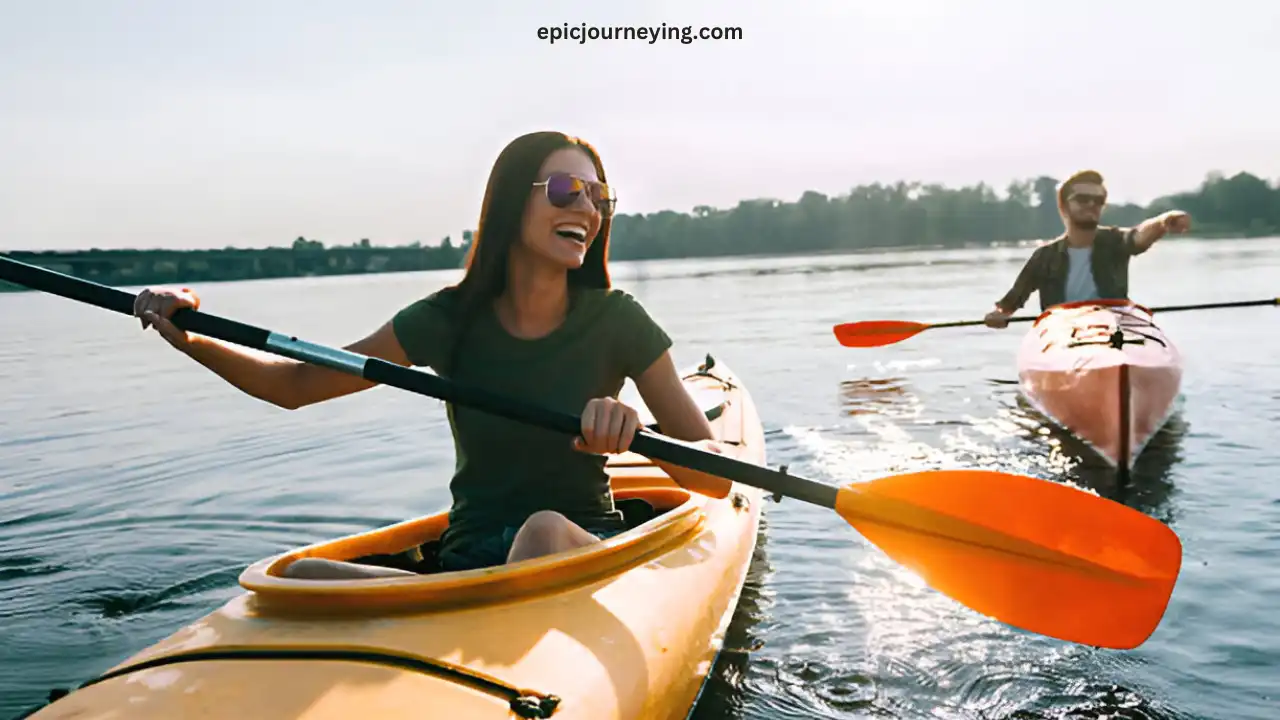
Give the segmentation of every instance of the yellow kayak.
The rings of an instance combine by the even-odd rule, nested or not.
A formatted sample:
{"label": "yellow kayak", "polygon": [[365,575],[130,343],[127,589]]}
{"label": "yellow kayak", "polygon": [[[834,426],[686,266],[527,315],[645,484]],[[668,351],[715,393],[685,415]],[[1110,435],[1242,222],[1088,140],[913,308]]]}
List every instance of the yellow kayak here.
{"label": "yellow kayak", "polygon": [[[428,551],[448,522],[444,512],[301,548],[254,563],[239,578],[245,592],[209,614],[30,715],[33,720],[171,720],[197,718],[321,720],[453,718],[483,720],[503,718],[646,719],[685,718],[693,707],[720,649],[755,549],[763,492],[739,483],[725,499],[711,499],[682,489],[648,459],[629,453],[611,457],[608,466],[618,503],[633,529],[587,548],[482,570],[363,580],[294,580],[280,575],[285,565],[301,557],[348,559],[402,552],[421,545]],[[749,393],[728,368],[709,360],[684,376],[685,385],[710,418],[718,440],[729,442],[741,461],[765,464],[763,426]]]}

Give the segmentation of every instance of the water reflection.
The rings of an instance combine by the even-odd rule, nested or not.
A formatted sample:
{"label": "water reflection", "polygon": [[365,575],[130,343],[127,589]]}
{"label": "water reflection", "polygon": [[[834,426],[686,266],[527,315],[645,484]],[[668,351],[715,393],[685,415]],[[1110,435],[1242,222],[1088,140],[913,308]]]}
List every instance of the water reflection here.
{"label": "water reflection", "polygon": [[1174,493],[1173,470],[1183,460],[1183,441],[1190,429],[1190,423],[1181,407],[1176,409],[1162,428],[1153,435],[1136,459],[1127,483],[1122,484],[1114,468],[1101,459],[1087,444],[1045,416],[1018,394],[1016,398],[1017,413],[1025,420],[1026,438],[1035,440],[1047,453],[1067,458],[1069,462],[1063,464],[1064,474],[1062,478],[1106,497],[1126,504],[1169,524],[1176,519],[1175,507],[1170,502]]}
{"label": "water reflection", "polygon": [[[889,377],[887,378],[861,378],[842,381],[839,388],[840,402],[842,413],[847,416],[886,414],[905,414],[909,406],[918,406],[918,398],[908,390],[908,380],[904,377]],[[895,408],[899,409],[898,413],[893,412]]]}
{"label": "water reflection", "polygon": [[[1141,667],[1130,657],[1065,643],[1017,630],[975,613],[930,588],[849,529],[804,510],[790,510],[783,533],[809,550],[776,551],[778,567],[824,568],[820,577],[791,578],[783,571],[772,581],[787,605],[786,617],[807,619],[797,627],[773,627],[768,646],[754,657],[748,682],[754,701],[750,716],[775,718],[920,717],[971,718],[1173,718],[1157,693],[1130,679]],[[983,467],[1064,480],[1090,489],[1100,481],[1070,437],[1034,415],[1029,407],[1006,401],[1017,388],[1001,382],[997,393],[938,379],[926,363],[845,379],[838,386],[840,426],[791,428],[793,467],[837,483],[939,467]],[[1181,457],[1180,440],[1188,424],[1177,414],[1151,442],[1133,472],[1127,502],[1154,516],[1171,515],[1171,469]]]}
{"label": "water reflection", "polygon": [[769,511],[774,505],[768,502],[762,514],[757,543],[735,614],[727,630],[722,649],[708,678],[701,697],[688,720],[737,719],[746,717],[748,695],[745,690],[752,663],[752,654],[765,646],[766,628],[775,600],[773,594],[768,589],[774,570],[768,558],[767,545]]}

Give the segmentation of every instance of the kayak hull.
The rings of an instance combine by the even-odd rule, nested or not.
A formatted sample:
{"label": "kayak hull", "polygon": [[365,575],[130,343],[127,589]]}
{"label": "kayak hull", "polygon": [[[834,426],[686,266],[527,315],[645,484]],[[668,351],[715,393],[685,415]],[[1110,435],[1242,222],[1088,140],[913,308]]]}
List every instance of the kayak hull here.
{"label": "kayak hull", "polygon": [[[608,466],[619,507],[629,516],[639,508],[640,524],[614,538],[569,552],[481,570],[366,580],[293,580],[279,571],[301,556],[349,559],[404,550],[435,538],[448,522],[445,512],[298,549],[254,563],[240,576],[245,593],[30,716],[36,720],[77,720],[203,718],[327,720],[357,717],[398,718],[686,718],[717,658],[756,546],[763,492],[737,483],[723,500],[687,492],[645,458],[629,453],[611,457]],[[742,461],[765,463],[763,428],[749,393],[727,367],[705,365],[684,378],[692,393],[721,392],[724,399],[709,416],[716,434]]]}
{"label": "kayak hull", "polygon": [[1127,301],[1100,300],[1054,306],[1041,315],[1023,338],[1017,360],[1021,393],[1033,407],[1092,448],[1108,465],[1127,472],[1150,440],[1169,420],[1180,392],[1183,373],[1182,357],[1173,342],[1156,324],[1149,309]]}

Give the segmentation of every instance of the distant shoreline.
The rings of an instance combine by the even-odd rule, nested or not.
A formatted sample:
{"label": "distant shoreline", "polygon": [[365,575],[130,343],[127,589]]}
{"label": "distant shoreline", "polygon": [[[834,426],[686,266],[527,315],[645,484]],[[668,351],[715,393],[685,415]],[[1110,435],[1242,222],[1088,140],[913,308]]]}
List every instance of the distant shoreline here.
{"label": "distant shoreline", "polygon": [[[17,251],[1,253],[13,259],[110,286],[170,285],[306,277],[376,274],[458,268],[464,257],[464,250],[450,245],[431,247],[381,247],[366,245],[327,248],[296,243],[294,247],[277,247],[250,249],[194,250],[161,249],[157,250]],[[0,291],[22,291],[26,289],[0,281]]]}
{"label": "distant shoreline", "polygon": [[[380,247],[371,245],[298,251],[287,247],[251,248],[229,248],[221,250],[133,249],[73,251],[6,251],[0,255],[111,286],[202,284],[258,280],[369,275],[461,269],[465,248],[447,247]],[[800,256],[828,256],[868,254],[880,252],[916,252],[1031,247],[1048,240],[1027,239],[957,244],[890,245],[783,252],[746,252],[734,254],[704,254],[669,257],[616,258],[612,261],[634,263],[691,260],[784,258]],[[1163,241],[1263,238],[1274,236],[1256,236],[1241,232],[1220,232],[1167,238]],[[0,292],[26,292],[27,288],[0,281]]]}
{"label": "distant shoreline", "polygon": [[[874,252],[941,250],[1029,246],[1060,235],[1063,223],[1057,207],[1057,179],[1043,176],[1011,183],[1004,198],[984,184],[956,189],[918,183],[874,184],[853,188],[848,194],[834,197],[808,190],[795,203],[771,199],[744,200],[728,210],[696,205],[690,214],[672,211],[614,216],[610,238],[610,257],[613,262],[840,255]],[[80,278],[115,286],[164,285],[459,269],[463,265],[474,234],[464,230],[456,246],[448,236],[438,245],[375,246],[368,238],[353,244],[328,247],[316,240],[298,236],[290,246],[259,248],[39,251],[8,251],[7,256]],[[1211,172],[1199,189],[1160,198],[1146,207],[1130,204],[1108,205],[1101,220],[1105,224],[1130,227],[1173,207],[1190,213],[1197,240],[1280,236],[1280,190],[1257,176],[1241,172],[1229,178]],[[23,290],[0,282],[0,290]]]}
{"label": "distant shoreline", "polygon": [[[330,248],[293,258],[291,248],[280,247],[207,250],[151,249],[147,250],[27,251],[0,252],[4,256],[110,286],[198,284],[313,277],[337,277],[461,269],[465,253],[463,249],[427,254],[422,253],[439,248],[420,248],[367,246]],[[838,248],[810,251],[691,255],[666,257],[612,258],[613,263],[628,262],[633,263],[692,260],[784,258],[788,257],[852,255],[891,251],[924,252],[932,250],[1014,247],[1037,241],[1021,240],[955,246],[933,245]],[[0,281],[0,292],[26,292],[28,288]]]}

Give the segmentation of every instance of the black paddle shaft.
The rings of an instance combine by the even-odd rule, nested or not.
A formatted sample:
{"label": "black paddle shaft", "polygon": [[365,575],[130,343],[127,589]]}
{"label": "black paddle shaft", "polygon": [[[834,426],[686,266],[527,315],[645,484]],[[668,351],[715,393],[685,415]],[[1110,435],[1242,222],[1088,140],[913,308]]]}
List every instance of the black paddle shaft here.
{"label": "black paddle shaft", "polygon": [[[359,376],[375,382],[573,436],[580,434],[581,418],[458,384],[431,373],[341,349],[332,348],[184,307],[172,315],[171,322],[180,329]],[[629,448],[637,454],[735,481],[781,495],[834,509],[839,488],[703,450],[641,427]],[[136,296],[125,291],[0,256],[0,279],[131,316]]]}
{"label": "black paddle shaft", "polygon": [[[1280,298],[1258,300],[1238,301],[1167,306],[1147,308],[1152,314],[1194,310],[1249,307],[1275,305],[1280,305]],[[975,321],[955,321],[933,324],[929,325],[932,328],[975,326],[985,324],[985,320]],[[1040,316],[1022,316],[1009,318],[1007,322],[1025,322],[1035,320]]]}

